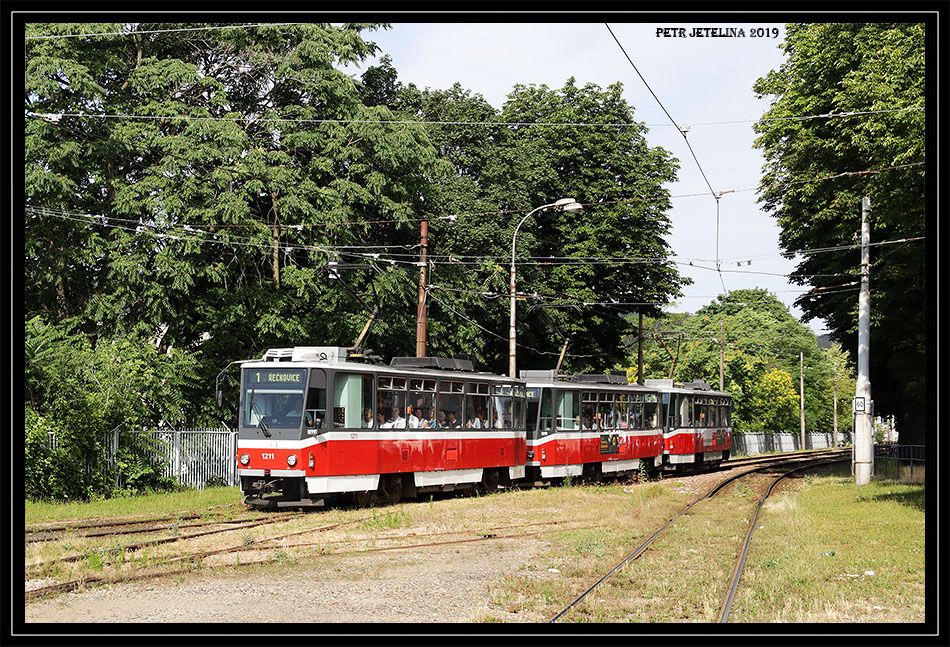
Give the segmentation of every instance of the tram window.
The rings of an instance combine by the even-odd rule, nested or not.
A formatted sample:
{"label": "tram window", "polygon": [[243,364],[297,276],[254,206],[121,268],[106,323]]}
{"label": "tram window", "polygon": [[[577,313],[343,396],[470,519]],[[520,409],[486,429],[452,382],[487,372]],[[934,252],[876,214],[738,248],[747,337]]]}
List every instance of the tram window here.
{"label": "tram window", "polygon": [[513,389],[512,412],[512,428],[517,429],[526,429],[526,391],[523,386],[517,385]]}
{"label": "tram window", "polygon": [[513,391],[511,386],[503,385],[494,385],[492,391],[492,428],[499,429],[509,429],[513,428]]}
{"label": "tram window", "polygon": [[333,401],[333,427],[353,429],[360,428],[372,428],[374,423],[373,399],[372,395],[373,379],[371,375],[351,373],[337,373],[334,378]]}
{"label": "tram window", "polygon": [[683,395],[678,397],[679,403],[677,426],[680,427],[692,427],[693,423],[693,410],[691,398],[688,396]]}
{"label": "tram window", "polygon": [[324,428],[324,422],[326,418],[326,377],[325,372],[321,369],[311,369],[310,380],[305,410],[305,425],[308,430],[316,430]]}
{"label": "tram window", "polygon": [[380,429],[403,429],[407,427],[407,420],[405,415],[406,405],[405,379],[401,378],[379,377],[377,384],[377,420]]}
{"label": "tram window", "polygon": [[629,408],[627,394],[617,394],[611,417],[613,423],[612,427],[623,429],[629,428],[628,414]]}
{"label": "tram window", "polygon": [[462,424],[462,407],[464,388],[463,382],[441,381],[439,385],[439,394],[437,398],[437,412],[435,428],[459,428]]}
{"label": "tram window", "polygon": [[630,405],[630,427],[636,429],[643,429],[643,404],[638,402]]}
{"label": "tram window", "polygon": [[713,427],[719,427],[718,412],[718,407],[711,404],[708,408],[708,426]]}
{"label": "tram window", "polygon": [[549,433],[552,429],[552,389],[543,389],[541,396],[539,427],[539,431],[543,434]]}
{"label": "tram window", "polygon": [[659,427],[659,421],[658,404],[655,402],[647,402],[643,404],[643,421],[645,429],[655,429]]}
{"label": "tram window", "polygon": [[436,417],[435,400],[436,380],[412,379],[409,382],[409,394],[408,405],[406,410],[409,428],[432,428],[432,419]]}
{"label": "tram window", "polygon": [[557,395],[557,429],[569,431],[580,429],[580,419],[579,415],[580,405],[579,399],[580,393],[573,391],[559,391]]}
{"label": "tram window", "polygon": [[612,414],[614,405],[614,393],[601,392],[599,395],[597,408],[596,410],[593,428],[598,430],[613,429],[616,427],[616,421]]}
{"label": "tram window", "polygon": [[466,389],[464,414],[465,418],[463,424],[464,428],[472,428],[476,429],[489,428],[489,420],[488,416],[489,406],[489,389],[488,384],[480,383],[467,383],[465,387]]}
{"label": "tram window", "polygon": [[730,407],[728,405],[720,407],[720,412],[721,426],[726,427],[730,426]]}
{"label": "tram window", "polygon": [[590,430],[594,428],[596,411],[598,396],[597,392],[583,392],[582,399],[580,422],[580,430]]}

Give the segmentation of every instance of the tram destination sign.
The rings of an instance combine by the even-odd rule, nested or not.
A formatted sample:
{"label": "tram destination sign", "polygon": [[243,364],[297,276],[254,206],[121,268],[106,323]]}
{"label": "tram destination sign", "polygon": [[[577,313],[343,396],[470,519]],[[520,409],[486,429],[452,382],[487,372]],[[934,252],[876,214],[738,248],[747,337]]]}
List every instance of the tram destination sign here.
{"label": "tram destination sign", "polygon": [[270,386],[274,387],[283,386],[299,387],[302,389],[306,379],[306,369],[248,369],[246,377],[246,383],[250,386]]}

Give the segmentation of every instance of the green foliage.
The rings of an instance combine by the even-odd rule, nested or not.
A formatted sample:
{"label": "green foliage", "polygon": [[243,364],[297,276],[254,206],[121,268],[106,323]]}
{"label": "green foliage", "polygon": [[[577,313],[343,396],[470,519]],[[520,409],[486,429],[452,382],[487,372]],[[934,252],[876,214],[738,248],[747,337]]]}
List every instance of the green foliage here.
{"label": "green foliage", "polygon": [[[51,499],[85,499],[110,492],[113,480],[105,464],[105,434],[157,426],[161,419],[171,424],[179,423],[185,414],[186,405],[182,393],[192,386],[197,358],[173,349],[161,354],[147,341],[125,337],[112,340],[102,339],[94,346],[87,335],[75,331],[69,324],[53,325],[35,316],[26,323],[25,351],[26,437],[27,495],[32,498]],[[157,467],[149,463],[151,448],[140,442],[119,447],[115,466],[127,486],[135,490],[169,486],[169,482],[159,476]]]}
{"label": "green foliage", "polygon": [[748,431],[793,431],[799,424],[799,396],[790,374],[780,369],[773,368],[767,370],[748,392],[744,404],[743,418],[748,420]]}
{"label": "green foliage", "polygon": [[[848,402],[854,391],[853,372],[841,347],[819,350],[816,336],[808,327],[797,321],[774,295],[762,289],[734,290],[692,314],[682,313],[670,314],[661,319],[644,318],[644,377],[674,379],[683,383],[699,378],[718,388],[720,333],[723,340],[724,389],[733,395],[733,426],[736,431],[798,431],[799,354],[804,353],[805,410],[806,430],[831,430],[833,414],[833,380],[837,373],[839,402]],[[636,363],[636,340],[626,340],[633,353],[627,358],[627,366]],[[635,380],[635,369],[628,372]]]}
{"label": "green foliage", "polygon": [[[757,126],[758,144],[767,159],[759,199],[781,226],[780,243],[788,251],[859,243],[862,196],[871,197],[871,239],[876,241],[924,235],[924,112],[916,109],[924,104],[925,70],[924,25],[911,23],[789,24],[783,45],[786,61],[754,84],[755,92],[774,101]],[[877,414],[895,414],[904,424],[901,431],[922,442],[923,385],[925,336],[924,255],[923,242],[873,248],[871,255],[872,311],[870,361]],[[854,291],[805,292],[797,301],[806,318],[825,318],[835,339],[855,358],[857,351],[857,297]],[[819,287],[853,285],[859,278],[859,249],[804,255],[795,272],[799,283]],[[845,119],[775,120],[784,116],[874,110],[889,111]],[[870,174],[853,172],[893,167],[903,167]],[[839,178],[818,182],[809,180],[840,174]]]}
{"label": "green foliage", "polygon": [[[688,280],[664,263],[620,264],[606,262],[617,257],[665,258],[671,253],[663,238],[670,231],[669,196],[663,185],[674,180],[677,163],[666,150],[646,144],[645,127],[634,119],[632,107],[622,98],[622,85],[578,87],[572,77],[561,87],[516,85],[500,111],[456,84],[447,90],[420,90],[412,85],[398,88],[394,108],[399,113],[433,121],[489,122],[485,124],[431,128],[431,138],[441,157],[452,164],[451,172],[440,176],[433,202],[437,213],[460,213],[455,222],[433,221],[429,239],[452,258],[436,270],[438,284],[452,287],[447,291],[436,290],[430,312],[431,339],[437,348],[464,348],[496,370],[504,370],[507,363],[507,341],[487,336],[451,310],[463,313],[493,332],[506,319],[508,302],[490,296],[507,294],[512,235],[522,218],[536,207],[570,196],[586,205],[584,212],[571,214],[553,208],[533,214],[518,231],[516,254],[518,291],[529,295],[519,303],[519,367],[552,368],[565,337],[572,339],[565,367],[572,371],[605,370],[623,358],[622,336],[626,325],[622,310],[583,305],[587,302],[619,301],[668,302]],[[622,127],[535,127],[546,122],[582,122],[628,124]],[[491,256],[473,268],[451,260]],[[555,257],[565,261],[546,264],[532,261],[527,257]]]}

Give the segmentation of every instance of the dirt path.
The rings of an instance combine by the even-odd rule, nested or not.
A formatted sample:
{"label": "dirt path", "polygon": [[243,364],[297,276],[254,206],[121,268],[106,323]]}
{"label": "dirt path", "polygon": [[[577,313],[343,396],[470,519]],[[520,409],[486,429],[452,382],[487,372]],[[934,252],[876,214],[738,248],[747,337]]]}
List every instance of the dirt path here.
{"label": "dirt path", "polygon": [[469,622],[488,610],[488,584],[513,572],[545,545],[534,538],[500,540],[437,548],[318,558],[276,566],[230,568],[226,566],[184,578],[125,583],[38,600],[26,605],[26,622]]}

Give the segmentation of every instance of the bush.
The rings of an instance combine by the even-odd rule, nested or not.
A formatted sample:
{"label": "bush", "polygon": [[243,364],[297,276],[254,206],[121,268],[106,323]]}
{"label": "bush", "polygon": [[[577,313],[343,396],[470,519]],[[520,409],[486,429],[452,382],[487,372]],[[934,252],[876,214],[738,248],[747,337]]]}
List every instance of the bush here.
{"label": "bush", "polygon": [[[175,487],[174,481],[162,476],[160,467],[153,462],[154,450],[144,438],[121,443],[112,466],[106,462],[104,435],[155,426],[162,420],[172,423],[184,420],[186,403],[181,393],[194,383],[195,357],[175,351],[160,354],[145,336],[94,340],[66,324],[50,325],[37,316],[26,323],[26,493],[28,497],[44,499],[88,499],[94,495],[107,496],[114,491],[116,478],[133,492]],[[51,434],[57,439],[55,449],[50,443]]]}

